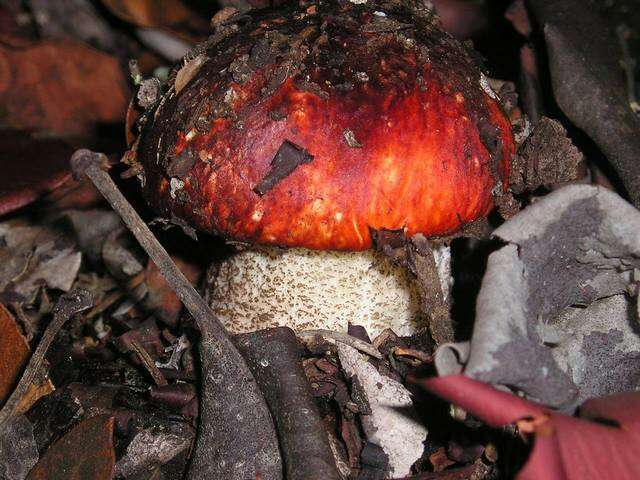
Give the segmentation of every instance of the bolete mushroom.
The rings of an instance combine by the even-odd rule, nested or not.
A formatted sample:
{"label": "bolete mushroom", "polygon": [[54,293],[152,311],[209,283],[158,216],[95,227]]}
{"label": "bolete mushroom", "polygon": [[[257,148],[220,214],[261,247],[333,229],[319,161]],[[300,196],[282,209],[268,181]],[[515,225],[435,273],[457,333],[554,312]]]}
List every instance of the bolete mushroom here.
{"label": "bolete mushroom", "polygon": [[465,225],[487,215],[495,201],[508,187],[509,165],[515,149],[510,123],[468,49],[442,30],[431,10],[392,1],[370,0],[332,1],[292,3],[273,9],[230,15],[227,10],[213,19],[215,34],[171,73],[166,92],[146,115],[146,123],[133,150],[148,202],[172,222],[214,233],[245,247],[220,265],[211,304],[230,331],[241,332],[285,324],[295,329],[322,328],[345,330],[349,321],[365,325],[372,335],[390,326],[400,335],[414,332],[420,321],[418,297],[407,272],[372,250],[372,231],[386,229],[429,238],[453,234]]}

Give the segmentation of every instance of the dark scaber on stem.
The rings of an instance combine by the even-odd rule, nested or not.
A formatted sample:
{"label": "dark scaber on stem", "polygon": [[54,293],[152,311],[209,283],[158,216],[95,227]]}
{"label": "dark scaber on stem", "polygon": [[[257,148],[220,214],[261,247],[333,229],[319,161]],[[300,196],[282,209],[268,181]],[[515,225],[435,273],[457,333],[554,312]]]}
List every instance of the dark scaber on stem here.
{"label": "dark scaber on stem", "polygon": [[141,218],[121,193],[109,175],[103,169],[107,162],[105,155],[84,149],[76,151],[70,160],[75,176],[86,175],[120,216],[137,240],[157,266],[168,283],[193,317],[201,333],[199,348],[203,373],[199,431],[188,479],[212,478],[244,480],[248,478],[260,478],[264,480],[282,479],[282,467],[274,425],[263,396],[249,368],[227,334],[225,329],[206,303],[178,268]]}

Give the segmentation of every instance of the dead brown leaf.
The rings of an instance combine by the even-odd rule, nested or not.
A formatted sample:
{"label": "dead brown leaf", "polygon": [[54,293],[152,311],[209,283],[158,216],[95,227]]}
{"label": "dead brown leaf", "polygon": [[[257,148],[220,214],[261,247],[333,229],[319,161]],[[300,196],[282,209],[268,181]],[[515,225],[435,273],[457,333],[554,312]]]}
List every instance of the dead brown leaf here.
{"label": "dead brown leaf", "polygon": [[[177,296],[171,289],[155,264],[150,259],[145,272],[145,280],[148,290],[148,294],[144,301],[145,307],[155,313],[156,317],[168,325],[172,326],[176,326],[179,319],[179,315],[182,310],[182,304],[180,300]],[[197,285],[202,273],[201,268],[195,264],[186,261],[174,256],[173,259],[177,265],[187,278],[193,285]]]}
{"label": "dead brown leaf", "polygon": [[43,194],[54,190],[70,179],[71,175],[68,166],[68,159],[73,151],[70,146],[60,140],[48,138],[39,138],[30,131],[2,129],[0,133],[0,169],[3,173],[0,177],[0,215],[8,213],[31,203]]}
{"label": "dead brown leaf", "polygon": [[0,303],[0,405],[4,404],[16,384],[23,369],[30,356],[30,349],[28,343],[19,328],[10,312]]}
{"label": "dead brown leaf", "polygon": [[0,102],[3,106],[0,122],[14,128],[31,128],[49,130],[70,135],[80,135],[90,133],[99,124],[120,123],[126,110],[128,96],[125,78],[116,58],[72,40],[46,41],[21,49],[0,47]]}
{"label": "dead brown leaf", "polygon": [[82,480],[86,479],[99,480],[110,480],[113,475],[115,460],[115,454],[112,441],[114,418],[106,415],[99,415],[82,421],[49,448],[30,472],[26,479],[31,480]]}
{"label": "dead brown leaf", "polygon": [[177,0],[102,0],[102,3],[117,17],[129,23],[145,28],[162,27],[188,22],[191,18],[193,14],[181,1]]}

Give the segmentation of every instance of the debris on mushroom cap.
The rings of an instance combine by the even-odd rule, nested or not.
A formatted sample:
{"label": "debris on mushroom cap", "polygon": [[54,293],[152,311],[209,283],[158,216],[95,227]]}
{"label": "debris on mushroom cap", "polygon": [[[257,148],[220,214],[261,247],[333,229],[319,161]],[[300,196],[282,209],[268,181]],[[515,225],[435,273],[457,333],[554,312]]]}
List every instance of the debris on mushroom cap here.
{"label": "debris on mushroom cap", "polygon": [[179,90],[172,84],[144,129],[135,153],[145,170],[145,196],[166,218],[179,218],[196,227],[239,241],[316,249],[361,250],[371,247],[370,228],[404,229],[408,236],[420,233],[430,236],[449,234],[490,211],[495,197],[506,190],[514,145],[510,125],[496,100],[482,89],[481,73],[463,46],[441,30],[433,15],[380,0],[360,4],[323,1],[309,7],[292,5],[235,16],[237,29],[222,29],[190,56],[200,64],[190,71],[186,85],[182,74]]}

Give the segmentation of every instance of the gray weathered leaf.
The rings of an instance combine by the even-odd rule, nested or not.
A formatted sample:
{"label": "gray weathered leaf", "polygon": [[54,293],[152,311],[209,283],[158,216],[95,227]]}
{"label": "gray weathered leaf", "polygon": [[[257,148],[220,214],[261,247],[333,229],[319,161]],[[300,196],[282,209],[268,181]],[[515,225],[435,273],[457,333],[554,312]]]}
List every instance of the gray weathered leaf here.
{"label": "gray weathered leaf", "polygon": [[23,415],[19,415],[12,418],[5,424],[0,432],[0,480],[21,480],[25,479],[28,473],[37,462],[39,457],[36,443],[34,438],[32,425]]}
{"label": "gray weathered leaf", "polygon": [[530,397],[552,406],[570,408],[588,397],[636,389],[640,383],[640,340],[635,309],[630,306],[632,301],[627,295],[635,269],[640,263],[640,212],[617,195],[602,188],[575,184],[556,191],[521,212],[493,233],[507,244],[490,255],[477,302],[475,327],[470,345],[444,345],[435,357],[440,373],[455,373],[457,360],[464,364],[467,347],[470,353],[463,372],[476,379],[521,390]]}

